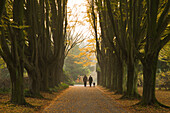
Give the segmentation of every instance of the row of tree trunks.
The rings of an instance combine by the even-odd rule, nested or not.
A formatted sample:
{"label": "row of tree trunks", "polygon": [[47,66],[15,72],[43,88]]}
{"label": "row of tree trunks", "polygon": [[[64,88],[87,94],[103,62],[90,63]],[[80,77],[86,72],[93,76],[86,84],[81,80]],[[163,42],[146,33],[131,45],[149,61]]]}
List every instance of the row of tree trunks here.
{"label": "row of tree trunks", "polygon": [[27,9],[26,12],[28,13],[25,15],[26,19],[26,24],[31,27],[27,30],[28,34],[28,40],[30,44],[30,46],[25,50],[27,51],[25,55],[27,57],[24,59],[25,65],[25,69],[27,70],[29,78],[31,83],[30,88],[30,94],[35,97],[39,97],[40,95],[40,81],[41,83],[40,73],[38,65],[38,40],[36,38],[36,34],[38,34],[38,20],[37,22],[38,16],[35,16],[39,13],[37,12],[38,2],[35,0],[29,0],[26,5]]}
{"label": "row of tree trunks", "polygon": [[[101,31],[101,37],[105,45],[112,45],[108,48],[115,52],[115,56],[112,57],[114,66],[111,72],[111,89],[116,91],[120,93],[123,93],[125,98],[138,98],[140,97],[137,91],[137,68],[139,58],[142,61],[143,69],[144,84],[143,89],[143,96],[142,100],[140,104],[145,105],[149,105],[158,104],[164,106],[158,102],[155,97],[155,90],[156,70],[159,52],[164,45],[170,40],[170,35],[166,32],[169,20],[168,12],[170,7],[170,0],[163,3],[158,0],[154,1],[154,0],[143,1],[139,0],[128,0],[130,1],[122,0],[118,1],[108,0],[96,0],[96,4],[98,12]],[[101,69],[101,73],[100,78],[104,79],[100,84],[105,87],[105,86],[109,88],[109,82],[110,75],[107,73],[105,73],[106,70],[110,72],[108,68],[112,68],[112,65],[111,65],[105,69]],[[108,60],[103,61],[105,62],[100,63],[100,68],[107,66]],[[124,83],[126,76],[125,76],[127,72],[127,77],[126,90],[124,94],[124,87],[125,83]],[[115,34],[109,39],[109,30]],[[103,53],[104,59],[110,55]],[[110,26],[110,22],[111,20],[112,28],[111,30]],[[93,7],[91,12],[95,12]],[[100,54],[99,49],[96,54]],[[162,12],[161,12],[157,9],[162,9]],[[116,16],[118,12],[121,15]],[[100,43],[102,49],[103,43]],[[145,50],[141,54],[141,50]],[[99,58],[97,62],[101,62]],[[147,4],[143,4],[144,1]],[[106,76],[106,82],[104,81]],[[91,19],[95,20],[94,18]]]}
{"label": "row of tree trunks", "polygon": [[[123,93],[123,84],[122,86],[123,79],[123,68],[120,66],[123,65],[119,63],[122,63],[117,61],[121,61],[120,57],[117,57],[121,55],[117,55],[120,53],[114,53],[112,52],[116,49],[115,48],[119,48],[119,46],[117,46],[115,47],[113,43],[110,44],[110,40],[113,40],[114,35],[112,31],[112,28],[111,23],[108,16],[107,17],[106,7],[106,3],[101,0],[99,0],[97,3],[98,11],[99,15],[99,19],[101,31],[101,36],[103,44],[102,42],[101,45],[101,52],[105,57],[102,63],[102,59],[101,62],[100,67],[101,69],[101,73],[100,77],[103,79],[101,85],[105,87],[109,88],[115,91],[119,91],[119,93]],[[102,52],[103,51],[102,48],[104,49],[104,52]],[[119,73],[119,71],[122,72],[122,73]],[[98,53],[99,55],[99,52]]]}
{"label": "row of tree trunks", "polygon": [[[8,25],[0,28],[2,32],[0,36],[0,45],[2,49],[0,49],[0,54],[3,58],[7,65],[8,69],[10,73],[11,81],[12,85],[11,102],[17,104],[26,104],[24,97],[23,77],[24,67],[27,71],[31,83],[30,86],[30,92],[32,96],[36,97],[40,97],[40,91],[49,91],[49,87],[53,87],[60,84],[61,79],[60,79],[63,74],[63,69],[65,54],[64,56],[65,49],[64,44],[65,40],[65,36],[63,32],[64,30],[66,33],[66,24],[64,27],[64,21],[66,21],[65,17],[66,13],[65,8],[66,8],[67,0],[58,0],[56,3],[55,0],[27,0],[23,1],[19,0],[15,0],[10,2],[13,3],[13,19],[14,23],[12,23],[14,27],[11,27],[8,22],[6,24],[7,19],[1,23]],[[0,20],[3,14],[5,16],[8,18],[7,9],[5,9],[5,0],[1,0],[2,6],[4,6],[0,8]],[[8,32],[8,37],[3,33]],[[53,16],[50,18],[50,10]],[[52,32],[50,35],[50,27]],[[50,39],[53,35],[53,40]]]}

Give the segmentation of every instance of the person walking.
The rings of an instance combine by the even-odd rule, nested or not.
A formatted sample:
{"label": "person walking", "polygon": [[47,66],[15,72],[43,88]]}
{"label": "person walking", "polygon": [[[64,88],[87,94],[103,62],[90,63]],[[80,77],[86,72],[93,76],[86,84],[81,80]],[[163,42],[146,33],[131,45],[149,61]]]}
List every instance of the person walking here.
{"label": "person walking", "polygon": [[89,78],[89,82],[90,88],[92,83],[93,81],[93,77],[92,79],[91,74]]}
{"label": "person walking", "polygon": [[84,87],[86,87],[87,81],[87,77],[86,75],[83,77]]}

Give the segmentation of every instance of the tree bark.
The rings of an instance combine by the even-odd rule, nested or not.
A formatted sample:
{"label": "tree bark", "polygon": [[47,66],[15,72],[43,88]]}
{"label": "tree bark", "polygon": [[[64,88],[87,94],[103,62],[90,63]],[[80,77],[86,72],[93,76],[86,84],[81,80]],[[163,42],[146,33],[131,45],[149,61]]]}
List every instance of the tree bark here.
{"label": "tree bark", "polygon": [[137,81],[136,83],[137,77],[135,76],[137,76],[135,72],[135,63],[130,61],[129,63],[128,61],[127,67],[128,71],[127,72],[127,90],[125,94],[125,96],[124,94],[122,98],[127,98],[131,99],[140,98],[140,96],[137,91],[137,84],[136,86]]}
{"label": "tree bark", "polygon": [[[13,60],[13,67],[9,66],[8,67],[10,74],[11,78],[12,88],[11,102],[17,104],[26,104],[26,102],[24,96],[23,78],[24,66],[23,60],[24,56],[24,45],[25,41],[24,39],[23,30],[18,28],[15,28],[14,30],[16,35],[14,37],[12,40],[12,45],[11,50],[12,48],[11,52],[14,59]],[[23,25],[23,18],[24,12],[23,14],[24,9],[23,8],[24,2],[19,0],[14,0],[13,9],[13,16],[14,20],[18,25],[18,27]]]}
{"label": "tree bark", "polygon": [[23,79],[23,74],[22,72],[24,71],[20,71],[22,70],[20,69],[24,67],[20,67],[20,66],[16,68],[8,66],[8,69],[10,73],[11,79],[12,90],[11,93],[11,103],[17,104],[21,105],[26,104],[25,97],[24,99],[24,94]]}
{"label": "tree bark", "polygon": [[0,21],[5,7],[5,1],[7,0],[1,0],[0,3],[1,4],[0,11]]}
{"label": "tree bark", "polygon": [[117,90],[117,94],[123,94],[124,90],[123,89],[123,82],[124,72],[123,65],[124,67],[123,62],[123,61],[118,60],[118,74],[119,72],[118,79]]}
{"label": "tree bark", "polygon": [[25,65],[25,69],[27,70],[29,77],[29,78],[31,82],[30,89],[29,88],[31,96],[36,97],[43,97],[40,94],[40,84],[41,80],[39,68],[38,66],[39,60],[38,61],[39,56],[38,45],[38,41],[37,36],[39,28],[38,23],[39,23],[38,18],[39,20],[38,11],[39,10],[37,10],[39,6],[38,2],[35,0],[28,0],[26,6],[27,7],[25,11],[28,12],[25,15],[26,20],[25,24],[31,27],[28,30],[27,28],[28,35],[28,39],[29,45],[25,53],[28,53],[24,55],[27,57],[24,60]]}
{"label": "tree bark", "polygon": [[150,105],[157,104],[158,102],[155,96],[155,86],[156,74],[157,64],[158,58],[158,54],[159,52],[152,54],[148,54],[145,58],[145,62],[143,64],[143,74],[144,78],[143,89],[143,97],[141,103],[145,105]]}
{"label": "tree bark", "polygon": [[41,91],[49,91],[49,86],[48,81],[49,71],[48,67],[44,66],[40,67],[41,71],[40,69],[42,81],[41,82],[41,89],[40,87]]}

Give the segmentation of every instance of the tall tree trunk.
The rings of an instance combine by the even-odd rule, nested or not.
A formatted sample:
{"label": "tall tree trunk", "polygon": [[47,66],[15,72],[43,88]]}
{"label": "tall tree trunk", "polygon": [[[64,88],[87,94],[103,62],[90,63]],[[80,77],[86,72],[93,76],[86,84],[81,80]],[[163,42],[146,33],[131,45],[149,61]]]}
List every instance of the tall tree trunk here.
{"label": "tall tree trunk", "polygon": [[40,70],[42,79],[41,85],[41,89],[40,87],[41,91],[49,91],[49,87],[48,80],[49,71],[48,67],[47,67],[43,65],[43,66],[40,67],[41,71]]}
{"label": "tall tree trunk", "polygon": [[106,72],[106,87],[109,88],[111,87],[111,56],[112,52],[109,50],[107,50],[108,53],[107,54],[106,67],[107,67]]}
{"label": "tall tree trunk", "polygon": [[134,63],[130,62],[127,64],[128,69],[127,78],[127,96],[129,96],[129,97],[134,95],[134,81],[133,83],[134,79],[134,73],[135,75],[134,71],[135,73],[134,68]]}
{"label": "tall tree trunk", "polygon": [[97,78],[97,85],[101,85],[101,70],[98,62],[96,65]]}
{"label": "tall tree trunk", "polygon": [[[14,57],[13,62],[13,67],[9,66],[8,67],[10,74],[11,78],[12,88],[11,102],[17,104],[25,104],[26,102],[24,96],[23,78],[24,66],[23,60],[24,56],[24,44],[25,42],[23,33],[22,29],[16,29],[18,28],[14,29],[16,35],[13,38],[12,45],[11,49],[12,48],[11,52],[13,57]],[[23,8],[24,2],[19,0],[14,0],[13,9],[13,16],[14,20],[18,25],[18,27],[23,25],[23,14],[24,9]]]}
{"label": "tall tree trunk", "polygon": [[40,94],[40,84],[41,80],[40,73],[38,65],[39,62],[38,61],[39,56],[38,47],[38,42],[37,38],[38,30],[38,21],[39,17],[38,14],[37,16],[38,12],[37,8],[38,10],[39,5],[37,1],[38,0],[28,0],[26,6],[27,7],[26,10],[27,13],[25,15],[26,21],[26,25],[31,26],[29,27],[31,28],[27,29],[28,35],[29,46],[28,47],[26,51],[27,51],[25,57],[26,55],[26,59],[24,59],[25,67],[28,73],[30,81],[31,81],[31,85],[29,91],[30,89],[31,96],[36,97],[43,97]]}
{"label": "tall tree trunk", "polygon": [[[148,10],[147,13],[147,32],[146,39],[146,43],[144,47],[144,53],[143,57],[140,57],[140,59],[143,65],[143,76],[144,80],[143,93],[143,97],[140,103],[143,105],[152,105],[156,104],[160,105],[164,107],[168,107],[164,105],[163,105],[157,101],[156,97],[155,96],[155,89],[156,73],[158,57],[159,52],[163,47],[165,44],[169,42],[170,38],[170,37],[169,33],[166,33],[167,28],[168,30],[169,14],[168,14],[170,7],[170,0],[169,0],[163,5],[166,7],[162,8],[160,6],[161,4],[160,0],[150,0],[146,1],[147,5],[146,5]],[[159,13],[159,11],[161,8],[162,13]],[[164,40],[163,38],[164,36]]]}
{"label": "tall tree trunk", "polygon": [[7,0],[1,0],[0,3],[1,4],[0,11],[0,21],[5,7],[5,1]]}
{"label": "tall tree trunk", "polygon": [[50,70],[49,75],[49,86],[50,88],[54,88],[56,83],[56,65],[51,65],[49,68],[49,72]]}
{"label": "tall tree trunk", "polygon": [[127,90],[125,94],[122,98],[131,98],[129,99],[133,98],[132,99],[136,98],[140,98],[140,96],[137,92],[137,84],[136,86],[137,81],[136,83],[137,77],[135,76],[137,76],[135,72],[135,63],[130,60],[127,65],[127,70],[128,68],[127,73]]}
{"label": "tall tree trunk", "polygon": [[99,71],[97,71],[97,85],[101,85],[101,81],[100,83],[101,79],[101,72]]}
{"label": "tall tree trunk", "polygon": [[36,97],[42,97],[40,93],[40,81],[41,81],[40,77],[40,73],[38,73],[37,69],[35,70],[29,71],[27,70],[29,76],[30,82],[31,80],[31,85],[29,91],[30,89],[30,92],[31,96]]}
{"label": "tall tree trunk", "polygon": [[118,63],[118,74],[119,72],[118,79],[117,90],[117,94],[123,94],[124,90],[123,89],[123,82],[124,72],[123,65],[124,67],[123,62],[123,60],[122,62],[119,58]]}
{"label": "tall tree trunk", "polygon": [[114,64],[113,71],[113,79],[112,77],[113,83],[112,90],[115,91],[117,90],[117,74],[118,76],[117,71],[118,71],[117,62],[117,58],[115,54],[114,56],[114,62],[113,66]]}
{"label": "tall tree trunk", "polygon": [[24,97],[24,93],[23,78],[23,73],[22,68],[24,68],[19,66],[14,68],[15,67],[9,67],[8,65],[9,73],[10,71],[11,81],[12,88],[11,95],[11,101],[12,103],[21,105],[26,104],[26,102]]}
{"label": "tall tree trunk", "polygon": [[160,52],[157,52],[157,53],[149,54],[146,56],[144,61],[146,61],[143,64],[143,74],[144,78],[143,89],[143,97],[141,103],[142,101],[142,104],[146,105],[150,105],[157,104],[158,102],[155,96],[155,86],[156,74],[157,64],[158,58],[158,54]]}
{"label": "tall tree trunk", "polygon": [[102,82],[102,86],[105,87],[106,87],[106,75],[107,77],[106,73],[107,67],[106,62],[106,58],[105,61],[103,63],[103,68],[102,75],[103,77]]}

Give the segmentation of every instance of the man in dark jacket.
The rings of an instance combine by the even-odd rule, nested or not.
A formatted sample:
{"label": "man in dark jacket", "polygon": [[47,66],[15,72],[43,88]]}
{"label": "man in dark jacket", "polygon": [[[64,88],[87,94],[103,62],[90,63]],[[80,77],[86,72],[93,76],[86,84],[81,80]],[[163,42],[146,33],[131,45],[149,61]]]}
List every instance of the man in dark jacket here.
{"label": "man in dark jacket", "polygon": [[84,87],[86,87],[87,81],[87,77],[86,75],[83,77]]}
{"label": "man in dark jacket", "polygon": [[92,83],[93,81],[93,77],[92,79],[91,74],[89,78],[89,82],[90,88]]}

